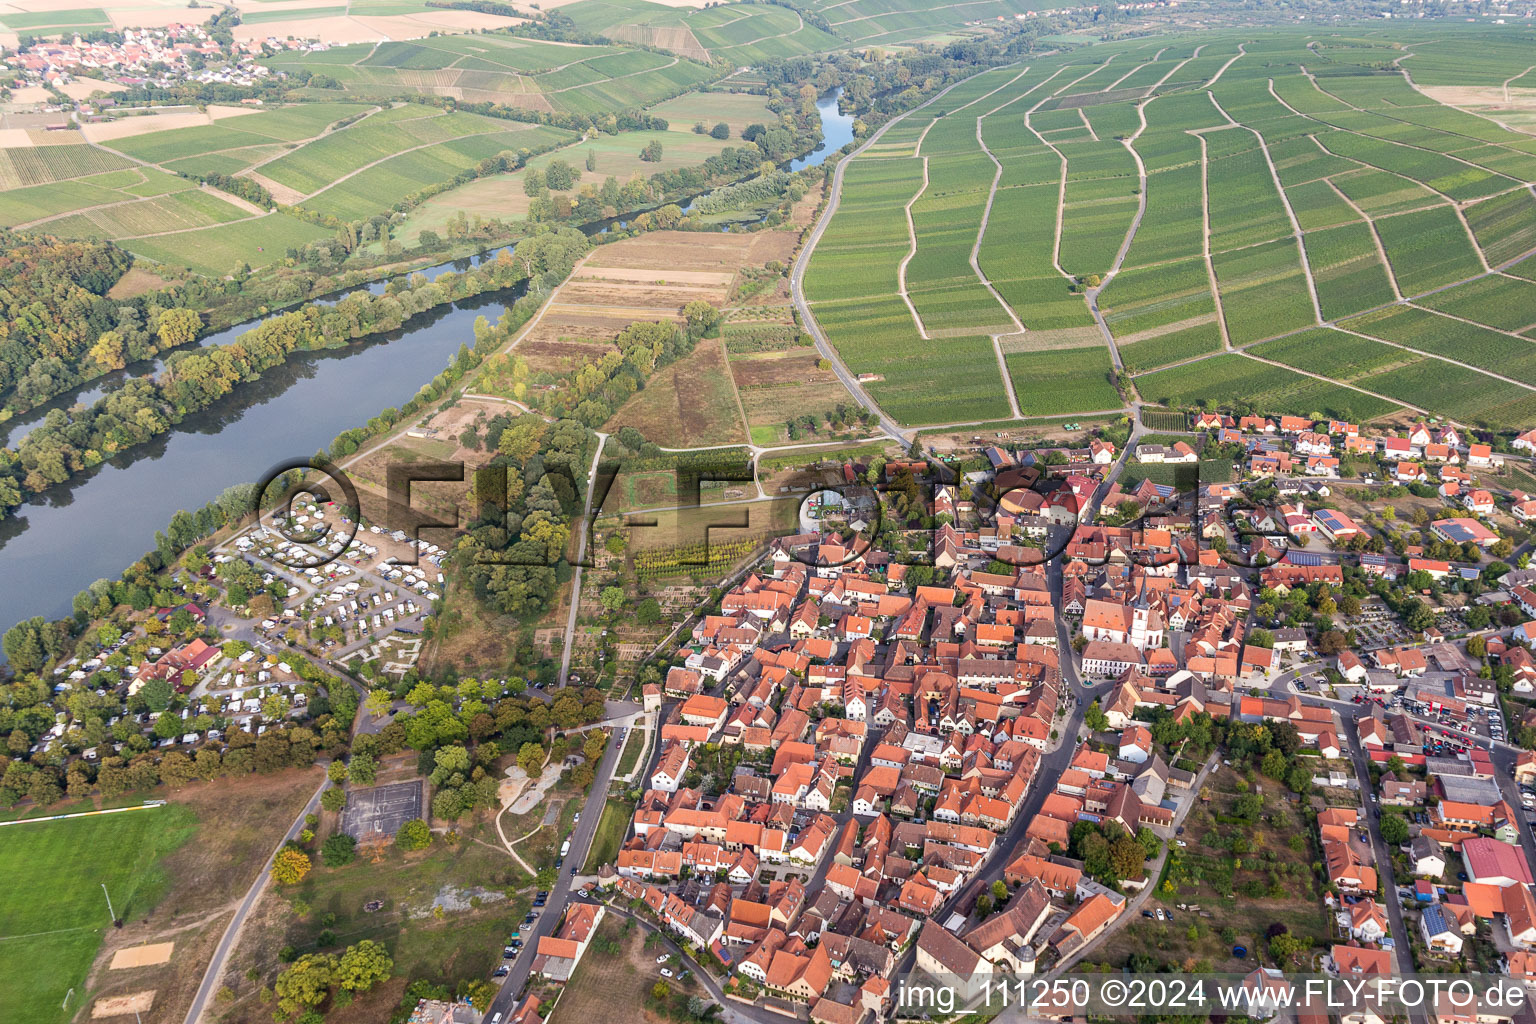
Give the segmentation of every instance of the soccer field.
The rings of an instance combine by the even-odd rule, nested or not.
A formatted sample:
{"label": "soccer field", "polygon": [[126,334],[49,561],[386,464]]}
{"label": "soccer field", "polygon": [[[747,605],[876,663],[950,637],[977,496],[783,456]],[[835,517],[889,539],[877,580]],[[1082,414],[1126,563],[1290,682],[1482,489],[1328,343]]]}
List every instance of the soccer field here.
{"label": "soccer field", "polygon": [[[114,814],[0,827],[0,874],[7,882],[0,890],[0,1002],[6,1019],[44,1024],[69,1021],[85,997],[84,982],[110,920],[101,886],[106,885],[117,915],[129,920],[151,909],[163,894],[169,881],[158,868],[161,858],[190,839],[196,828],[195,814],[183,805],[169,804],[161,807]],[[62,1004],[73,987],[67,1010]]]}

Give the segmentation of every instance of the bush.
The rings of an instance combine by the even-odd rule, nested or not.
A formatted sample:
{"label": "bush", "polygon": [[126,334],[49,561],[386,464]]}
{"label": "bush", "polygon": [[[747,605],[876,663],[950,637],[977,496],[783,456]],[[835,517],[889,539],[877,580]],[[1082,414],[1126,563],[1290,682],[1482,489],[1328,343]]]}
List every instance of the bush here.
{"label": "bush", "polygon": [[432,834],[426,823],[420,819],[415,819],[404,824],[396,833],[395,842],[398,848],[407,852],[423,849],[430,845],[432,841]]}

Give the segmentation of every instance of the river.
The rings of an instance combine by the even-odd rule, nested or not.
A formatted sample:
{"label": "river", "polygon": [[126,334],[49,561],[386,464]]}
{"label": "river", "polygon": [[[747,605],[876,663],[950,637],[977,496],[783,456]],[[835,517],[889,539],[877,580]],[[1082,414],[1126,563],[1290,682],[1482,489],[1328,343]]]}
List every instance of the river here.
{"label": "river", "polygon": [[[516,293],[490,293],[414,319],[398,331],[339,349],[300,353],[163,435],[33,498],[0,523],[0,631],[34,614],[53,619],[69,614],[73,597],[99,578],[114,578],[154,544],[155,532],[164,528],[176,511],[199,509],[231,485],[256,481],[274,464],[324,449],[339,432],[361,425],[386,407],[402,405],[450,362],[461,344],[473,344],[473,322],[481,313],[494,322]],[[158,372],[159,359],[137,363],[59,397],[1,426],[0,444],[22,436],[54,409],[92,403],[111,385],[127,376]],[[819,164],[852,138],[852,118],[839,113],[835,93],[818,100],[825,136],[822,146],[791,164],[791,170]],[[495,257],[498,249],[469,260],[455,260],[417,272],[432,277]],[[224,344],[256,325],[253,320],[201,338],[199,345]],[[381,280],[360,288],[378,294],[386,285]]]}

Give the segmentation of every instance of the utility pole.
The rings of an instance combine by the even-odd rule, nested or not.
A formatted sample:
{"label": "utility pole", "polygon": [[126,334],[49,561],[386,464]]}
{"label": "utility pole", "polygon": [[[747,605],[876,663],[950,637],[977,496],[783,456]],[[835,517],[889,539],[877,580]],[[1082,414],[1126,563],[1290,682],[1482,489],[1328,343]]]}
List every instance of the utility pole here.
{"label": "utility pole", "polygon": [[106,883],[100,883],[109,909],[109,915],[115,927],[118,921],[110,899],[110,895],[105,884]]}

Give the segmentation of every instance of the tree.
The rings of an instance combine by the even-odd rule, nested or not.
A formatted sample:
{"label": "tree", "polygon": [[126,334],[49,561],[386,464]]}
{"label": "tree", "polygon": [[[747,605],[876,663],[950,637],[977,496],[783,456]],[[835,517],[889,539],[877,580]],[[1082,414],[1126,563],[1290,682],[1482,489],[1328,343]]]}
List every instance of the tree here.
{"label": "tree", "polygon": [[642,625],[653,625],[661,619],[661,611],[659,603],[655,597],[649,597],[637,604],[635,610],[635,620]]}
{"label": "tree", "polygon": [[289,1015],[317,1006],[324,1001],[336,979],[336,959],[328,954],[311,953],[300,957],[279,974],[274,984],[279,1008]]}
{"label": "tree", "polygon": [[526,742],[520,747],[517,757],[517,763],[532,779],[540,776],[546,755],[544,749],[538,742]]}
{"label": "tree", "polygon": [[409,852],[424,849],[432,843],[432,834],[424,820],[414,819],[403,824],[397,832],[395,838],[396,846],[403,851]]}
{"label": "tree", "polygon": [[282,885],[294,885],[301,881],[308,873],[312,866],[309,856],[301,850],[294,847],[285,847],[275,855],[272,871],[272,879]]}
{"label": "tree", "polygon": [[1107,716],[1100,706],[1099,702],[1095,699],[1085,711],[1084,719],[1090,730],[1094,732],[1105,732],[1111,727]]}
{"label": "tree", "polygon": [[1308,948],[1308,943],[1287,931],[1274,936],[1269,940],[1269,949],[1271,957],[1279,964],[1285,964],[1295,955],[1302,952]]}
{"label": "tree", "polygon": [[377,765],[374,757],[366,752],[353,753],[348,766],[348,776],[351,782],[359,785],[368,786],[373,785],[376,778]]}
{"label": "tree", "polygon": [[670,997],[671,991],[670,986],[664,981],[658,981],[653,986],[651,992],[652,998],[658,1002],[664,1002]]}
{"label": "tree", "polygon": [[322,843],[321,852],[322,862],[328,867],[339,867],[351,863],[356,857],[355,849],[356,841],[352,836],[345,833],[338,832],[330,836]]}
{"label": "tree", "polygon": [[387,980],[393,971],[393,962],[383,945],[371,940],[362,940],[354,946],[348,947],[341,956],[336,974],[336,980],[342,989],[351,992],[363,992],[369,990],[376,983]]}
{"label": "tree", "polygon": [[371,715],[378,717],[386,715],[392,705],[393,695],[389,690],[380,688],[370,691],[364,702],[364,707]]}
{"label": "tree", "polygon": [[324,810],[334,813],[342,811],[346,803],[346,795],[344,790],[338,787],[331,787],[323,792],[321,798],[321,805]]}
{"label": "tree", "polygon": [[663,151],[661,144],[658,140],[653,140],[644,147],[640,153],[640,159],[644,162],[658,162],[662,159]]}
{"label": "tree", "polygon": [[327,768],[327,775],[330,782],[338,785],[344,782],[347,776],[347,771],[345,763],[339,760],[335,760],[330,763]]}
{"label": "tree", "polygon": [[715,139],[723,141],[730,137],[730,128],[728,124],[724,122],[719,122],[714,125],[710,131],[710,136]]}
{"label": "tree", "polygon": [[625,602],[625,594],[622,588],[615,586],[608,586],[601,591],[600,598],[603,607],[610,612],[616,613],[621,610]]}
{"label": "tree", "polygon": [[1400,814],[1389,812],[1382,815],[1379,825],[1382,840],[1390,846],[1397,846],[1409,841],[1409,829],[1406,821]]}
{"label": "tree", "polygon": [[1006,883],[1001,880],[997,880],[992,884],[991,889],[993,899],[1000,904],[1008,899],[1008,891]]}
{"label": "tree", "polygon": [[163,347],[177,347],[195,340],[203,325],[200,316],[194,311],[184,308],[171,308],[163,311],[160,316],[157,333]]}

